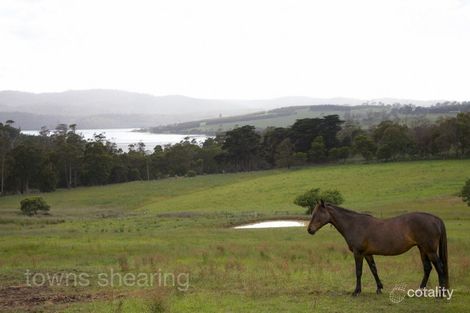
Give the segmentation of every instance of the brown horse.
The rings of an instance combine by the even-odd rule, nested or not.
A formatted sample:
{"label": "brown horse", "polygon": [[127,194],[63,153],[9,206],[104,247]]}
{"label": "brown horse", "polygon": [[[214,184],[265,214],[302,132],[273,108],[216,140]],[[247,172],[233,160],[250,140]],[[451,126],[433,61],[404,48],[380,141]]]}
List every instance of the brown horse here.
{"label": "brown horse", "polygon": [[373,255],[397,255],[402,254],[414,246],[418,246],[420,252],[424,270],[424,275],[420,287],[425,289],[433,264],[438,274],[440,287],[449,289],[447,243],[445,224],[441,219],[428,213],[410,213],[387,219],[379,219],[367,214],[358,213],[353,211],[330,204],[325,204],[322,199],[314,208],[311,220],[308,226],[308,232],[312,235],[327,223],[332,224],[341,234],[345,239],[349,248],[354,254],[356,270],[356,287],[352,296],[357,296],[361,291],[361,282],[363,259],[365,258],[375,279],[377,286],[377,294],[381,293],[383,286],[378,275]]}

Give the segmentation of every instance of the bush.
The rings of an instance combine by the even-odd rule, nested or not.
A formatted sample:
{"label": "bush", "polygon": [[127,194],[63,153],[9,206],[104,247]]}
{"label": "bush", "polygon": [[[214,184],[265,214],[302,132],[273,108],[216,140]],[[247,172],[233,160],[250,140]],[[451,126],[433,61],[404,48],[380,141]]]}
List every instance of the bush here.
{"label": "bush", "polygon": [[381,160],[389,160],[392,158],[393,154],[393,152],[390,146],[386,144],[380,146],[379,147],[377,151],[377,158]]}
{"label": "bush", "polygon": [[329,203],[339,205],[343,203],[344,201],[344,199],[340,192],[337,190],[325,190],[325,191],[321,193],[320,198]]}
{"label": "bush", "polygon": [[304,194],[300,195],[294,200],[294,204],[307,208],[306,214],[311,214],[316,205],[320,200],[324,200],[324,201],[329,203],[338,205],[344,202],[344,199],[341,194],[338,190],[326,190],[321,193],[319,188],[315,188],[307,191]]}
{"label": "bush", "polygon": [[343,160],[343,163],[348,158],[350,153],[350,149],[348,147],[344,146],[342,147],[336,148],[332,148],[329,152],[329,158],[334,161]]}
{"label": "bush", "polygon": [[293,154],[294,164],[295,165],[299,166],[301,165],[305,165],[307,162],[308,157],[307,153],[301,152],[296,152]]}
{"label": "bush", "polygon": [[194,177],[198,174],[193,170],[189,170],[186,174],[187,177]]}
{"label": "bush", "polygon": [[23,214],[29,216],[36,215],[39,211],[48,212],[50,207],[42,197],[29,197],[31,198],[26,198],[21,201],[20,204],[20,209]]}
{"label": "bush", "polygon": [[468,179],[463,187],[461,191],[460,196],[464,202],[466,202],[469,207],[470,205],[470,179]]}

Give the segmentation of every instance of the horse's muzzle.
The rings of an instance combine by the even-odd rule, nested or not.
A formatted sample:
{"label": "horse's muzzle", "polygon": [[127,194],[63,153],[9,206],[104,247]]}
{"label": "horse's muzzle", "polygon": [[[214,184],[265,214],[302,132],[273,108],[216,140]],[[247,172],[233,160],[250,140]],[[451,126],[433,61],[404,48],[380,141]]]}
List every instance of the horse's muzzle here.
{"label": "horse's muzzle", "polygon": [[316,230],[309,227],[307,230],[309,234],[314,235],[316,231]]}

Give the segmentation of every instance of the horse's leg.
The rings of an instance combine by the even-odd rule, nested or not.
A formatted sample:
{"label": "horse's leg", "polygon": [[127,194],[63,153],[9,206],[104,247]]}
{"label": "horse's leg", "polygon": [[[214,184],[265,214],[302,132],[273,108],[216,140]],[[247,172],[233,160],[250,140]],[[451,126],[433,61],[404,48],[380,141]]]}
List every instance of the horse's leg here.
{"label": "horse's leg", "polygon": [[432,269],[432,265],[430,260],[423,248],[418,246],[420,253],[421,258],[423,266],[424,274],[420,287],[422,289],[426,287],[429,277],[430,273]]}
{"label": "horse's leg", "polygon": [[436,252],[431,252],[433,253],[428,253],[427,255],[434,266],[438,274],[439,282],[439,286],[443,288],[445,288],[445,276],[443,268],[443,264],[438,255]]}
{"label": "horse's leg", "polygon": [[359,295],[361,292],[361,280],[362,272],[363,260],[363,256],[358,254],[354,254],[355,261],[356,275],[356,287],[352,295],[355,296]]}
{"label": "horse's leg", "polygon": [[382,283],[379,278],[376,266],[374,259],[372,255],[367,255],[369,256],[365,256],[365,258],[373,275],[377,285],[377,289],[375,293],[380,294],[383,287]]}

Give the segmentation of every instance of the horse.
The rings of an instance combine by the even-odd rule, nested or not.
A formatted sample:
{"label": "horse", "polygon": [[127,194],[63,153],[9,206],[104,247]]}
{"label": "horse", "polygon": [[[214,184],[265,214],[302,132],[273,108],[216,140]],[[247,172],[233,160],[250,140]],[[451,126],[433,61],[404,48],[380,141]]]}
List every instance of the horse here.
{"label": "horse", "polygon": [[375,280],[377,287],[376,293],[380,295],[383,285],[378,274],[373,255],[379,255],[389,256],[403,254],[416,245],[419,249],[424,271],[424,275],[420,285],[421,290],[426,287],[433,264],[438,275],[440,288],[449,289],[447,241],[446,229],[443,221],[438,217],[428,213],[413,212],[386,219],[379,219],[364,213],[360,213],[319,200],[314,209],[307,229],[309,234],[314,235],[320,228],[329,223],[333,225],[344,238],[350,250],[354,255],[356,276],[356,286],[352,295],[357,297],[361,292],[361,281],[363,262],[365,258]]}

